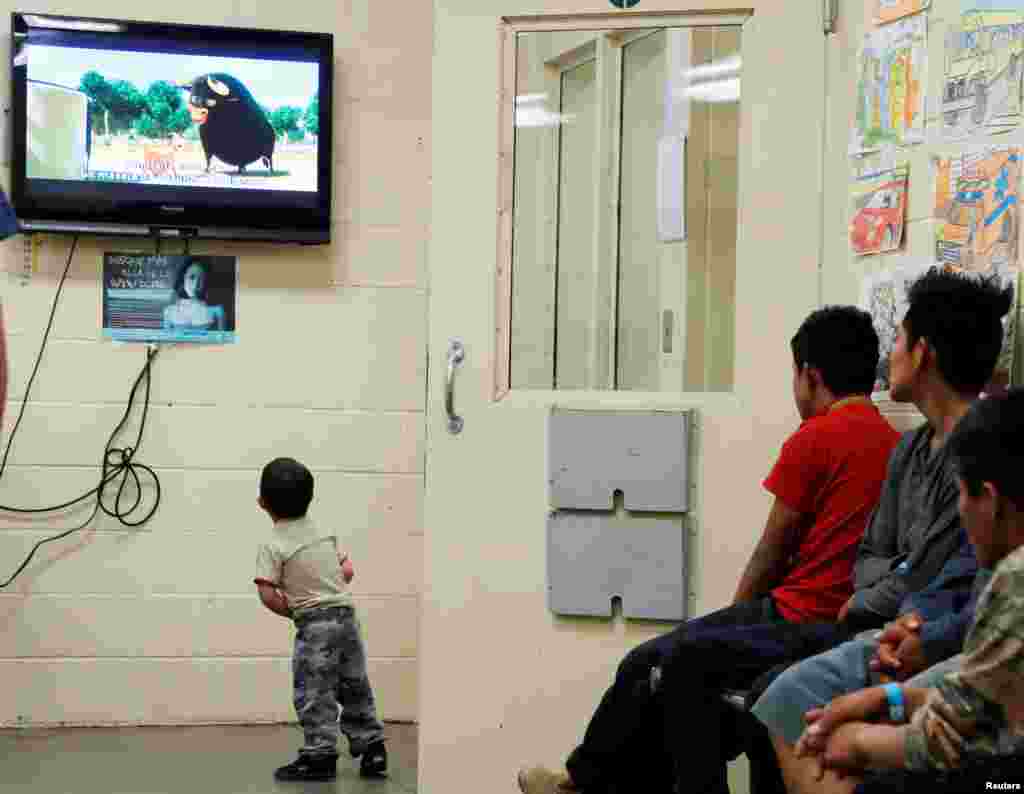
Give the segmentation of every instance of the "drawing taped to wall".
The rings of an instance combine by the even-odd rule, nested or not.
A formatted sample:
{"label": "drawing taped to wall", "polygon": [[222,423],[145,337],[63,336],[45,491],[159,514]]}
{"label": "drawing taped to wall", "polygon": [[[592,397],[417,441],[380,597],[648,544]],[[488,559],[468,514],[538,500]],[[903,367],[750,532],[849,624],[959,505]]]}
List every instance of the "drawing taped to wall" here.
{"label": "drawing taped to wall", "polygon": [[954,140],[982,130],[992,133],[1004,132],[1018,127],[1022,118],[1022,58],[1024,54],[1024,2],[1020,0],[1002,0],[990,6],[977,0],[968,0],[958,22],[946,32],[943,87],[941,101],[943,135]]}
{"label": "drawing taped to wall", "polygon": [[889,388],[889,357],[892,352],[899,326],[907,310],[907,289],[909,284],[928,271],[934,264],[898,266],[866,276],[862,282],[860,306],[871,314],[875,329],[879,337],[880,353],[874,388],[875,392],[887,392]]}
{"label": "drawing taped to wall", "polygon": [[884,144],[909,145],[923,141],[925,125],[924,87],[927,83],[927,15],[921,14],[872,30],[865,34],[859,55],[857,98],[850,148],[851,155],[860,155],[878,150]]}
{"label": "drawing taped to wall", "polygon": [[[934,263],[919,265],[906,264],[866,276],[862,282],[860,306],[871,314],[880,344],[880,355],[874,388],[875,394],[889,392],[889,359],[893,349],[898,331],[908,308],[907,293],[909,286],[932,268],[943,267],[947,270],[965,272],[959,269]],[[971,272],[973,278],[998,278],[1003,286],[1014,286],[1013,308],[1003,320],[1004,334],[1002,350],[991,380],[985,387],[985,392],[989,394],[1005,391],[1011,380],[1018,322],[1019,272],[1007,269],[985,274]]]}
{"label": "drawing taped to wall", "polygon": [[876,25],[886,24],[928,9],[931,5],[931,0],[869,0],[872,21]]}
{"label": "drawing taped to wall", "polygon": [[985,393],[991,395],[1005,392],[1011,384],[1016,347],[1016,339],[1018,331],[1019,315],[1020,272],[1016,270],[1003,270],[995,274],[1004,288],[1010,286],[1013,290],[1013,300],[1011,308],[1007,316],[1003,318],[1004,334],[1002,349],[991,380],[985,389]]}
{"label": "drawing taped to wall", "polygon": [[986,272],[995,269],[1015,268],[1018,263],[1020,208],[1018,199],[1021,151],[1020,147],[978,147],[951,158],[936,158],[935,163],[935,178],[936,258],[942,263],[971,271]]}
{"label": "drawing taped to wall", "polygon": [[851,188],[851,209],[852,215],[849,229],[852,252],[857,256],[885,253],[896,250],[902,245],[907,205],[909,167],[904,164],[893,168],[866,174],[856,179]]}

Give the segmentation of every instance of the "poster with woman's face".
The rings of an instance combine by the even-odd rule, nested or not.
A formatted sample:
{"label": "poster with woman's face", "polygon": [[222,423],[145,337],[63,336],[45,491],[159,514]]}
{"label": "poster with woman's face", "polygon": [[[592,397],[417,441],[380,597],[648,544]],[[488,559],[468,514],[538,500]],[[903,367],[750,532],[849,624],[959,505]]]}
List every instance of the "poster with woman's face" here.
{"label": "poster with woman's face", "polygon": [[234,343],[237,339],[237,261],[235,257],[190,255],[169,256],[129,253],[106,253],[104,258],[103,307],[103,336],[119,341],[152,342]]}

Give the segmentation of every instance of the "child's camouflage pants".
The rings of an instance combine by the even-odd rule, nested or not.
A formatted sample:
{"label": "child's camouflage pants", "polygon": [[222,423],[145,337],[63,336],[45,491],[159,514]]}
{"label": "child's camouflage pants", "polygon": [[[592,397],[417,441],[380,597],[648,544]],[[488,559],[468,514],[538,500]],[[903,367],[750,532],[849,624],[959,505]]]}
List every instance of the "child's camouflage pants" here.
{"label": "child's camouflage pants", "polygon": [[329,607],[312,610],[295,618],[297,630],[293,660],[294,706],[306,739],[300,754],[306,756],[337,756],[339,730],[348,738],[351,754],[356,757],[363,754],[368,745],[383,738],[383,727],[377,717],[374,698],[367,673],[365,651],[352,607]]}

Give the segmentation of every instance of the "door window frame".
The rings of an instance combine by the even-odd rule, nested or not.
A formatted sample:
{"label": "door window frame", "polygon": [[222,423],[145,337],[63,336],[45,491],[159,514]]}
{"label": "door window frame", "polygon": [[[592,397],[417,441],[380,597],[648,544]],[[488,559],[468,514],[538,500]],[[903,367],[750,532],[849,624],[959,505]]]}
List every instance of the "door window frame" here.
{"label": "door window frame", "polygon": [[498,95],[498,136],[497,157],[498,169],[496,274],[495,283],[495,341],[488,380],[492,385],[491,402],[499,402],[511,392],[512,287],[513,269],[515,169],[515,101],[517,89],[517,37],[519,33],[538,32],[591,31],[596,34],[620,31],[627,37],[631,32],[662,28],[742,26],[752,17],[752,12],[716,11],[691,12],[639,12],[596,14],[501,17],[498,28],[498,48],[500,88]]}

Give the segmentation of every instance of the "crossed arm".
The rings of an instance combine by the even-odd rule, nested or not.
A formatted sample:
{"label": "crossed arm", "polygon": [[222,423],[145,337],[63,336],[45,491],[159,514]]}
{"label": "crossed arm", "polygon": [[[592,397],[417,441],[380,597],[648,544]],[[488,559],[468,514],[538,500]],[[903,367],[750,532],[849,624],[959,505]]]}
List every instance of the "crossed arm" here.
{"label": "crossed arm", "polygon": [[[808,726],[795,747],[797,757],[814,756],[818,762],[818,779],[823,776],[825,768],[858,773],[869,767],[877,769],[899,769],[905,767],[907,724],[894,725],[868,722],[886,715],[888,708],[887,695],[882,687],[871,687],[835,699],[828,706],[808,712],[806,716]],[[903,696],[908,719],[923,706],[931,691],[927,689],[903,687]]]}

